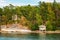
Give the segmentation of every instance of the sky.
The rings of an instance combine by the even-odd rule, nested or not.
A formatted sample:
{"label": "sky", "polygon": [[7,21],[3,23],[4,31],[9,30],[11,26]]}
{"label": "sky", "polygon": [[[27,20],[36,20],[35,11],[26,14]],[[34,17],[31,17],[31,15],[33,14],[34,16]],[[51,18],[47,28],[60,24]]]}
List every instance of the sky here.
{"label": "sky", "polygon": [[[38,5],[38,3],[39,1],[44,2],[42,1],[47,2],[53,2],[53,0],[0,0],[0,7],[3,7],[7,5],[11,4],[15,6],[21,6],[30,4],[31,5]],[[60,2],[60,0],[55,0],[58,2]]]}

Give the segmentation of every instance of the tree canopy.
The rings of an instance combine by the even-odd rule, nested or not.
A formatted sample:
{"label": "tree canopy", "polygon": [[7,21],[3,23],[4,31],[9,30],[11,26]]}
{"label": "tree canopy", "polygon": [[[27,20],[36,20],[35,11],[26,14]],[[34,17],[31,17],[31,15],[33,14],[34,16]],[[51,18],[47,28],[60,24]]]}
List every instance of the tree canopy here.
{"label": "tree canopy", "polygon": [[[38,30],[39,29],[38,26],[44,24],[47,26],[47,31],[48,29],[51,30],[55,30],[57,29],[55,28],[60,26],[60,3],[58,3],[54,1],[53,3],[39,2],[39,5],[37,6],[33,6],[29,5],[25,6],[15,6],[11,4],[2,8],[0,8],[0,23],[1,25],[6,24],[11,24],[16,22],[16,21],[22,25],[28,26],[29,27],[33,30]],[[18,19],[17,17],[17,20],[13,21],[15,20],[12,20],[12,16],[15,16],[13,15],[17,15]],[[21,18],[24,17],[23,19]]]}

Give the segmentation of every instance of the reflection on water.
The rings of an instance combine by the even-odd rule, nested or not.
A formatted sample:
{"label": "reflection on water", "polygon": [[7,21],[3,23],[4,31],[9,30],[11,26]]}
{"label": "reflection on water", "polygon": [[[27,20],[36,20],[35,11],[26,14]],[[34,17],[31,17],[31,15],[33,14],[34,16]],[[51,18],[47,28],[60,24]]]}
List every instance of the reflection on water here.
{"label": "reflection on water", "polygon": [[39,39],[44,40],[45,40],[46,36],[46,34],[39,34]]}
{"label": "reflection on water", "polygon": [[25,35],[21,34],[23,35],[19,34],[0,34],[0,40],[60,40],[60,34],[23,34]]}

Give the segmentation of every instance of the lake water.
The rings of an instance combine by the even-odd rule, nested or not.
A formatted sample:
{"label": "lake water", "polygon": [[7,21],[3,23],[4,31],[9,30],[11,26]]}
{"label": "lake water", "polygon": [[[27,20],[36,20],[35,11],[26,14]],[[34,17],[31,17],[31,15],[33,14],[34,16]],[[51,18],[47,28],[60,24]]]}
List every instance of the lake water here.
{"label": "lake water", "polygon": [[21,34],[23,35],[19,34],[0,34],[0,40],[60,40],[60,34],[23,34],[25,35]]}

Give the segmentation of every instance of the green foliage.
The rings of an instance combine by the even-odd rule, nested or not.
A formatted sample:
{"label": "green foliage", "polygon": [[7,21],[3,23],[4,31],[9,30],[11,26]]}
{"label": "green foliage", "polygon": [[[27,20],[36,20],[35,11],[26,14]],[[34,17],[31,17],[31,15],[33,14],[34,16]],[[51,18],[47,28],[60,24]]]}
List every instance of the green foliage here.
{"label": "green foliage", "polygon": [[40,15],[38,14],[36,14],[36,21],[38,25],[41,25],[43,21]]}
{"label": "green foliage", "polygon": [[53,27],[51,21],[47,21],[46,24],[47,31],[48,30],[53,30]]}
{"label": "green foliage", "polygon": [[30,28],[32,29],[30,30],[39,30],[38,24],[31,24]]}
{"label": "green foliage", "polygon": [[[39,6],[33,6],[29,5],[25,6],[14,6],[11,4],[2,8],[0,8],[0,24],[9,24],[17,22],[18,23],[22,24],[31,28],[31,30],[38,30],[39,29],[38,25],[45,24],[46,24],[47,28],[47,30],[56,30],[56,27],[60,26],[60,3],[56,3],[56,1],[55,1],[52,3],[39,2]],[[17,20],[12,20],[12,16],[15,16],[13,15],[17,15],[18,19],[17,17]],[[21,19],[22,15],[24,17],[23,20]]]}

